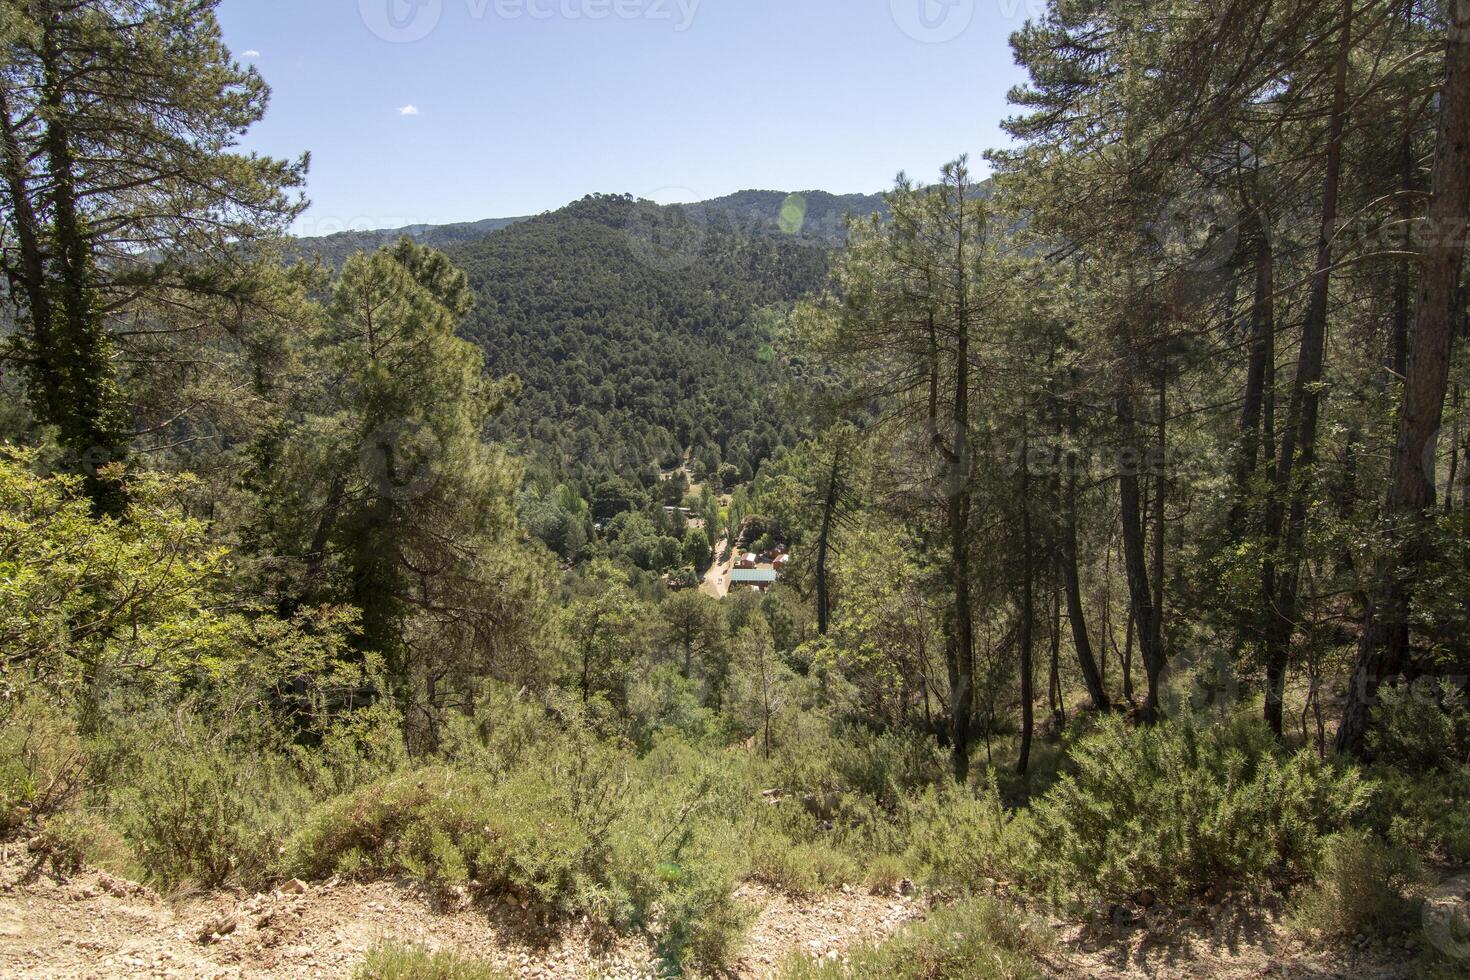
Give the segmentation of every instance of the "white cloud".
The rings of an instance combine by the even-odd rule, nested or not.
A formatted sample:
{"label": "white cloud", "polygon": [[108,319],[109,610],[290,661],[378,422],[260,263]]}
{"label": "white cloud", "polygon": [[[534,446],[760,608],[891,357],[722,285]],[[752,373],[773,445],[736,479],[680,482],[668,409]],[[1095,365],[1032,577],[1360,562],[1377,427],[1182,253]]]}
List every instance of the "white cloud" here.
{"label": "white cloud", "polygon": [[416,116],[420,114],[420,111],[416,105],[412,104],[408,104],[399,108],[397,111],[402,116]]}
{"label": "white cloud", "polygon": [[253,49],[249,49],[244,51],[242,56],[245,58],[255,59],[261,57],[261,53],[257,50]]}

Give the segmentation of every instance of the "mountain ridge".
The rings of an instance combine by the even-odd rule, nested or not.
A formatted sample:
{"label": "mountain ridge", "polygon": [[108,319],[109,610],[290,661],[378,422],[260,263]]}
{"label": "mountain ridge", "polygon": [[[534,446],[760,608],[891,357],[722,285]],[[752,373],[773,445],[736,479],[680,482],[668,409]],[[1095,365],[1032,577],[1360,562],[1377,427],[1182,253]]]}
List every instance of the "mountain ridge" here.
{"label": "mountain ridge", "polygon": [[[659,206],[681,210],[693,216],[713,211],[744,221],[748,233],[780,233],[837,245],[846,240],[845,218],[849,214],[859,218],[888,212],[882,193],[836,193],[820,190],[787,191],[751,188],[703,201]],[[419,223],[393,228],[350,230],[319,236],[301,236],[294,239],[301,251],[337,265],[355,251],[376,249],[406,235],[422,244],[442,248],[476,241],[509,227],[574,206],[577,200],[536,215],[487,218],[441,224]],[[617,197],[629,195],[589,195],[595,197]]]}

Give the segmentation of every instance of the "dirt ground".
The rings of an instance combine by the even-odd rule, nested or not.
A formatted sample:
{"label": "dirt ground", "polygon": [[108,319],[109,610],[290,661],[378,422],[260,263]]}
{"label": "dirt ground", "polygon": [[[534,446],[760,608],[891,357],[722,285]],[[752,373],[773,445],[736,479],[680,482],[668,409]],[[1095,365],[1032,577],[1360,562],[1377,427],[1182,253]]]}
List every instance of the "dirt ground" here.
{"label": "dirt ground", "polygon": [[[268,893],[194,893],[164,898],[134,884],[91,870],[64,881],[36,871],[22,855],[0,862],[0,976],[62,978],[128,977],[275,978],[346,977],[367,950],[384,941],[415,943],[433,949],[449,946],[489,961],[516,976],[532,978],[643,978],[657,975],[654,953],[642,939],[608,934],[581,923],[552,929],[511,904],[444,904],[405,882],[289,884]],[[739,897],[761,909],[735,973],[742,977],[768,976],[791,951],[840,956],[855,941],[878,938],[922,912],[916,898],[881,897],[854,890],[800,902],[754,885],[744,885]]]}
{"label": "dirt ground", "polygon": [[[492,962],[515,976],[533,978],[642,978],[656,975],[656,959],[645,941],[575,923],[554,928],[512,903],[475,904],[435,899],[408,882],[287,884],[268,893],[187,893],[165,899],[140,886],[93,870],[63,880],[38,870],[23,850],[0,859],[0,977],[92,978],[97,977],[283,978],[346,977],[367,950],[384,941],[415,943],[434,949],[450,947]],[[1101,929],[1054,923],[1062,940],[1048,967],[1056,976],[1110,980],[1129,978],[1290,978],[1294,980],[1386,980],[1408,976],[1405,956],[1352,944],[1313,946],[1268,917],[1234,917],[1227,908],[1214,910],[1208,920],[1170,922],[1143,916]],[[737,977],[770,977],[791,954],[841,960],[851,945],[880,938],[926,913],[923,897],[845,889],[805,901],[748,883],[736,895],[760,910],[733,973]]]}

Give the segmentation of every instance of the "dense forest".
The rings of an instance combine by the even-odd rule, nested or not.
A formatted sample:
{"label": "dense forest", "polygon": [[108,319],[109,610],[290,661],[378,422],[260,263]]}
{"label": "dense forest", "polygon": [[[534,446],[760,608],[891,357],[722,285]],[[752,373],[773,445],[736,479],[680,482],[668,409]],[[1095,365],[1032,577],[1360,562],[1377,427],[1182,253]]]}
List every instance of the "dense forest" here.
{"label": "dense forest", "polygon": [[466,336],[483,347],[492,374],[519,377],[523,389],[491,431],[494,438],[516,440],[545,474],[593,485],[610,474],[654,484],[658,472],[688,458],[704,474],[731,462],[746,481],[775,448],[791,442],[796,421],[780,404],[768,311],[822,289],[828,273],[827,250],[744,232],[726,212],[663,207],[625,197],[603,196],[584,200],[448,252],[466,273],[479,301],[463,327]]}
{"label": "dense forest", "polygon": [[[386,881],[465,915],[520,916],[546,938],[583,928],[644,950],[647,975],[966,978],[1282,973],[1452,978],[1470,969],[1464,866],[1470,863],[1470,423],[1465,416],[1470,140],[1470,7],[1458,0],[1053,0],[1010,41],[1028,76],[983,183],[964,158],[871,200],[757,192],[676,208],[609,194],[438,247],[409,236],[327,256],[291,238],[309,162],[242,153],[237,139],[267,112],[268,85],[225,48],[211,0],[0,0],[0,263],[5,285],[0,467],[0,904],[97,868],[184,901],[200,891],[285,896]],[[761,894],[800,904],[862,893],[923,903],[911,921],[820,955],[798,948],[767,964],[748,957]],[[384,946],[345,968],[361,977],[491,977],[524,970],[483,950]],[[738,545],[783,561],[770,590],[694,587]],[[195,945],[215,950],[280,925],[213,922]]]}

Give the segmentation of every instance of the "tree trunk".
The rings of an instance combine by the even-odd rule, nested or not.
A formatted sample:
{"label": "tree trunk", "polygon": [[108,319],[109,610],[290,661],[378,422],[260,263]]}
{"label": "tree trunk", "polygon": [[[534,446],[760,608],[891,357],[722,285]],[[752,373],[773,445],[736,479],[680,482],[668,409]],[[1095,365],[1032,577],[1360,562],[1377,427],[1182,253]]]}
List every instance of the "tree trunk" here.
{"label": "tree trunk", "polygon": [[1150,678],[1151,695],[1156,700],[1157,675],[1162,669],[1164,662],[1163,626],[1165,595],[1165,575],[1167,472],[1167,360],[1160,364],[1158,387],[1158,417],[1157,422],[1153,504],[1152,573],[1153,616],[1150,626],[1152,636],[1151,643],[1155,659]]}
{"label": "tree trunk", "polygon": [[[1153,593],[1148,573],[1138,463],[1136,458],[1133,462],[1122,460],[1119,469],[1120,511],[1125,567],[1130,592],[1131,608],[1147,677],[1147,692],[1142,712],[1145,721],[1152,721],[1156,716],[1158,704],[1158,682],[1162,667],[1157,649],[1154,645],[1155,633],[1153,629],[1155,618]],[[1126,391],[1117,398],[1117,411],[1121,432],[1126,443],[1133,443],[1137,433],[1130,399]]]}
{"label": "tree trunk", "polygon": [[1261,206],[1253,203],[1243,217],[1243,232],[1251,243],[1254,255],[1255,277],[1251,319],[1251,334],[1246,382],[1240,422],[1241,437],[1234,476],[1234,499],[1226,532],[1232,541],[1239,541],[1243,536],[1247,503],[1250,498],[1250,480],[1256,470],[1261,450],[1263,416],[1266,404],[1266,389],[1271,382],[1269,371],[1274,359],[1274,252],[1266,223],[1262,217]]}
{"label": "tree trunk", "polygon": [[[1074,647],[1083,679],[1094,708],[1106,713],[1111,707],[1088,635],[1082,600],[1078,565],[1077,524],[1077,453],[1069,448],[1067,456],[1062,520],[1061,563],[1067,607]],[[1076,410],[1074,405],[1068,409],[1069,437],[1074,443],[1077,436]]]}
{"label": "tree trunk", "polygon": [[1033,628],[1034,620],[1034,561],[1030,509],[1030,483],[1028,463],[1028,448],[1023,437],[1020,474],[1020,492],[1023,574],[1021,612],[1019,628],[1022,729],[1017,772],[1024,776],[1027,771],[1034,729]]}
{"label": "tree trunk", "polygon": [[830,615],[827,575],[827,562],[834,514],[837,503],[838,482],[841,457],[841,446],[834,446],[832,462],[823,499],[822,521],[818,539],[815,571],[818,624],[819,635],[827,635]]}
{"label": "tree trunk", "polygon": [[1337,751],[1362,754],[1370,709],[1380,684],[1408,666],[1408,598],[1418,563],[1423,559],[1423,527],[1434,504],[1433,462],[1434,442],[1442,419],[1452,342],[1457,321],[1459,281],[1465,253],[1466,222],[1470,215],[1470,2],[1448,4],[1451,19],[1430,198],[1415,317],[1407,351],[1395,450],[1392,459],[1385,513],[1397,557],[1392,566],[1379,570],[1377,586],[1365,617],[1357,658],[1336,741]]}
{"label": "tree trunk", "polygon": [[1060,682],[1059,662],[1061,618],[1060,597],[1054,590],[1051,619],[1050,658],[1048,689],[1049,704],[1052,712],[1055,727],[1059,730],[1066,724],[1066,717],[1064,697]]}
{"label": "tree trunk", "polygon": [[51,416],[41,420],[57,425],[62,444],[69,450],[96,512],[117,515],[126,503],[121,483],[100,472],[105,465],[123,460],[127,440],[117,420],[116,388],[112,374],[111,345],[96,299],[91,245],[77,200],[75,160],[66,121],[70,118],[62,86],[66,71],[51,23],[43,29],[41,100],[45,125],[42,138],[52,216],[52,271],[45,286],[54,301],[49,304],[50,320],[42,336],[50,348],[37,363],[49,376],[37,379],[50,393],[34,401],[40,411],[51,410]]}
{"label": "tree trunk", "polygon": [[29,334],[27,347],[28,371],[33,381],[27,390],[33,402],[43,402],[44,406],[37,414],[44,418],[54,418],[58,408],[51,403],[55,393],[45,382],[53,375],[49,360],[52,346],[49,336],[51,318],[45,273],[46,257],[43,250],[42,233],[30,196],[28,166],[12,121],[8,93],[4,79],[0,79],[0,162],[3,166],[7,190],[11,198],[16,239],[20,256],[20,291],[25,300]]}
{"label": "tree trunk", "polygon": [[1272,493],[1267,508],[1266,529],[1268,543],[1280,543],[1280,564],[1269,556],[1262,574],[1266,590],[1264,644],[1266,671],[1265,720],[1278,737],[1282,734],[1284,689],[1290,644],[1298,614],[1299,551],[1305,531],[1307,493],[1299,478],[1314,465],[1323,372],[1331,268],[1340,194],[1343,133],[1347,109],[1347,73],[1352,40],[1353,0],[1343,0],[1343,17],[1335,67],[1324,180],[1323,201],[1314,272],[1303,325],[1297,368]]}

